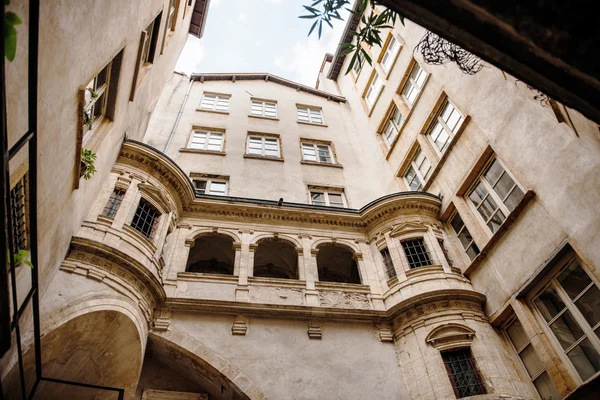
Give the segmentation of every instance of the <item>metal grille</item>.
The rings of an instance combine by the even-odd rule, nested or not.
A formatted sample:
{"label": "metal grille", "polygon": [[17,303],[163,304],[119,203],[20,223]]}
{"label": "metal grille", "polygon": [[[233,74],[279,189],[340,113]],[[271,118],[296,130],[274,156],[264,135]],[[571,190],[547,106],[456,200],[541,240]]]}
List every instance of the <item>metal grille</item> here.
{"label": "metal grille", "polygon": [[385,266],[388,279],[390,279],[396,276],[396,272],[393,263],[389,250],[385,248],[380,251]]}
{"label": "metal grille", "polygon": [[103,211],[102,215],[110,218],[114,218],[124,196],[125,191],[121,189],[115,189],[111,195]]}
{"label": "metal grille", "polygon": [[131,225],[135,229],[147,237],[151,238],[154,232],[159,213],[151,204],[144,199],[140,199],[140,201],[133,219]]}
{"label": "metal grille", "polygon": [[460,349],[458,350],[447,351],[441,353],[448,374],[456,396],[459,398],[483,394],[487,394],[485,388],[481,380],[480,374],[470,350],[471,349]]}
{"label": "metal grille", "polygon": [[418,238],[420,239],[415,239],[404,241],[402,243],[410,268],[415,268],[423,266],[431,265],[431,263],[429,255],[422,238]]}
{"label": "metal grille", "polygon": [[440,239],[438,239],[438,242],[443,252],[444,256],[446,260],[450,266],[453,266],[453,262],[449,254],[448,250],[445,245],[444,241]]}
{"label": "metal grille", "polygon": [[10,199],[13,239],[13,252],[17,254],[19,250],[23,250],[28,248],[27,240],[26,217],[26,210],[25,181],[25,177],[22,177],[10,191]]}

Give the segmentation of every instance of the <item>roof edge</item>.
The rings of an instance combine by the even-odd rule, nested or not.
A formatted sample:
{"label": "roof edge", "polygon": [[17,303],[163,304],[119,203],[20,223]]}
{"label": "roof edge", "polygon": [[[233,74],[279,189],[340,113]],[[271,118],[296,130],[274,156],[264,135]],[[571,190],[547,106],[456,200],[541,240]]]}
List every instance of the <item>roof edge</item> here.
{"label": "roof edge", "polygon": [[359,7],[360,1],[355,1],[355,2],[352,8],[352,12],[349,17],[339,42],[333,58],[332,64],[327,75],[327,78],[335,81],[337,80],[346,56],[342,54],[345,49],[341,44],[347,43],[351,43],[353,36],[351,32],[355,31],[361,16],[357,12]]}

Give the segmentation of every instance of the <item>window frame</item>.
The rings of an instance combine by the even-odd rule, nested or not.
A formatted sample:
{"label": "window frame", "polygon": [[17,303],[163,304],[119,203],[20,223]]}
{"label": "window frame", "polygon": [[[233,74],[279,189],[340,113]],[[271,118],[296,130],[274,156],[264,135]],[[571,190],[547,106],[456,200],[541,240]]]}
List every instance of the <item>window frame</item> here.
{"label": "window frame", "polygon": [[[397,39],[393,33],[389,33],[383,48],[382,49],[379,56],[378,63],[383,71],[387,77],[391,72],[393,68],[397,58],[403,46],[402,46],[401,42]],[[396,44],[396,47],[390,52],[390,44],[393,40]],[[384,65],[384,60],[388,55],[388,62]]]}
{"label": "window frame", "polygon": [[[278,106],[277,101],[260,99],[256,98],[251,98],[250,108],[250,112],[249,116],[254,117],[270,119],[277,120],[278,118]],[[267,104],[271,104],[274,106],[274,110],[275,116],[269,116],[265,115],[266,109]],[[254,103],[261,103],[261,114],[254,114]]]}
{"label": "window frame", "polygon": [[[279,135],[275,135],[253,132],[248,132],[246,140],[246,150],[245,157],[252,157],[268,159],[282,159],[281,139],[280,139]],[[278,154],[276,156],[270,155],[266,155],[266,140],[275,140],[277,144],[277,150]],[[250,152],[250,143],[252,138],[257,138],[261,139],[261,154]]]}
{"label": "window frame", "polygon": [[[349,208],[348,203],[345,195],[345,191],[342,189],[325,188],[321,188],[309,186],[309,204],[313,205],[331,207]],[[342,200],[343,206],[335,205],[331,205],[329,198],[330,194],[340,195]],[[313,194],[323,194],[323,200],[324,204],[315,204],[313,201]]]}
{"label": "window frame", "polygon": [[[596,352],[600,357],[600,338],[595,331],[600,332],[600,320],[592,327],[581,312],[576,304],[594,285],[600,290],[600,283],[596,276],[590,272],[590,268],[580,259],[574,251],[570,251],[556,261],[555,265],[545,279],[534,288],[527,297],[528,302],[540,326],[550,341],[554,350],[559,356],[569,371],[571,376],[581,384],[600,376],[600,368],[585,380],[581,376],[579,372],[567,354],[574,350],[587,339]],[[557,279],[572,263],[577,263],[591,281],[573,300],[557,280]],[[550,326],[569,312],[583,334],[565,349],[560,343]],[[546,290],[552,287],[565,307],[559,311],[547,322],[535,302]]]}
{"label": "window frame", "polygon": [[[390,108],[384,119],[383,128],[380,133],[384,142],[390,150],[400,135],[403,127],[406,122],[406,118],[396,103],[392,101]],[[390,125],[395,132],[395,133],[391,139],[387,132]],[[396,122],[394,117],[397,113],[393,111],[395,110],[400,117],[399,123]]]}
{"label": "window frame", "polygon": [[[434,169],[432,164],[419,144],[417,144],[411,152],[410,160],[407,165],[404,169],[402,174],[402,178],[407,187],[409,191],[423,191],[424,188]],[[415,162],[420,152],[423,156],[425,162],[426,160],[429,164],[429,167],[425,176],[422,174],[419,165]],[[417,189],[413,190],[410,183],[414,181],[414,177],[411,182],[407,178],[408,172],[412,169],[414,172],[415,176],[420,182]],[[423,163],[420,165],[424,165]]]}
{"label": "window frame", "polygon": [[[192,129],[188,142],[186,149],[203,152],[216,152],[221,153],[225,151],[225,132],[218,131],[197,127]],[[211,140],[211,135],[217,136],[221,136],[220,150],[208,149],[210,138]],[[203,148],[192,147],[194,138],[196,134],[203,134],[203,133],[207,135],[204,141]]]}
{"label": "window frame", "polygon": [[[487,228],[491,234],[495,234],[500,228],[522,200],[524,198],[526,191],[519,183],[497,156],[494,152],[490,156],[474,179],[472,183],[469,187],[464,196],[466,201],[473,210],[479,219]],[[507,174],[509,178],[513,181],[513,185],[503,200],[496,192],[494,187],[505,174]],[[496,160],[503,170],[494,183],[490,183],[484,176],[491,167]],[[490,196],[496,206],[487,221],[478,209],[482,206]],[[477,188],[481,181],[488,194],[482,198],[478,206],[470,197]],[[512,211],[503,203],[511,196],[515,189],[521,190],[522,195]],[[504,219],[499,223],[497,229],[493,230],[488,225],[498,213],[499,211],[504,215]]]}
{"label": "window frame", "polygon": [[[400,240],[400,244],[406,260],[410,270],[418,269],[418,268],[430,266],[434,265],[434,261],[431,255],[432,253],[428,247],[424,236],[414,236],[416,237],[411,237]],[[418,241],[422,242],[418,245],[423,249],[423,253],[416,253],[412,254],[407,253],[407,249],[404,243],[411,242],[416,242]],[[426,256],[428,263],[426,264],[420,264],[422,261],[418,261],[415,263],[413,258],[423,254]],[[419,263],[420,265],[414,265]],[[417,248],[413,246],[412,248]]]}
{"label": "window frame", "polygon": [[[443,99],[439,105],[439,106],[434,109],[433,116],[425,133],[431,146],[438,155],[440,157],[450,149],[453,143],[459,136],[467,120],[467,116],[457,107],[455,103],[450,100],[448,96],[444,94]],[[460,118],[456,124],[453,131],[448,125],[447,122],[443,119],[442,115],[448,105],[449,105],[454,109],[450,112],[450,116],[455,111],[459,114]],[[444,130],[448,138],[440,150],[435,140],[431,134],[439,123],[441,129],[438,138],[439,138]]]}
{"label": "window frame", "polygon": [[[230,105],[231,95],[229,94],[210,92],[203,92],[197,111],[211,112],[224,114],[228,114]],[[214,96],[213,104],[213,108],[207,108],[203,107],[203,105],[205,98],[210,96]],[[226,110],[221,110],[217,109],[218,102],[225,99],[227,100],[227,105]]]}
{"label": "window frame", "polygon": [[[397,277],[397,274],[389,248],[385,246],[378,250],[385,269],[386,276],[388,280],[392,279]],[[384,255],[384,252],[387,252],[387,256]]]}
{"label": "window frame", "polygon": [[[137,232],[151,241],[155,238],[156,231],[158,227],[160,218],[162,214],[158,208],[150,201],[144,197],[140,197],[134,212],[133,217],[128,225],[132,228]],[[152,221],[150,225],[150,231],[146,233],[146,232],[142,230],[135,221],[142,202],[150,209],[154,211],[154,215]],[[147,223],[144,220],[143,224]]]}
{"label": "window frame", "polygon": [[[368,110],[371,111],[373,110],[383,90],[384,86],[383,79],[374,68],[371,76],[364,90],[362,97]],[[370,93],[374,93],[372,100],[369,101]],[[376,87],[374,84],[377,80],[379,83]]]}
{"label": "window frame", "polygon": [[477,384],[482,392],[477,395],[487,394],[487,390],[478,365],[473,354],[471,347],[460,347],[447,350],[440,351],[440,355],[452,387],[456,398],[463,398],[472,396],[473,395],[461,396],[459,390],[453,377],[456,374],[453,374],[448,366],[450,362],[446,359],[445,355],[454,352],[468,352],[469,357],[468,359],[470,367],[470,371],[475,377]]}
{"label": "window frame", "polygon": [[[300,144],[302,160],[304,162],[315,163],[329,165],[333,165],[337,164],[336,157],[331,143],[321,142],[315,142],[301,139]],[[319,151],[319,146],[326,146],[329,154],[330,162],[320,160]],[[305,146],[312,146],[312,150],[314,151],[315,160],[308,160],[306,157],[304,150],[305,150]]]}
{"label": "window frame", "polygon": [[[460,244],[464,254],[468,257],[471,262],[478,256],[481,252],[473,236],[470,232],[458,210],[455,210],[452,214],[448,220],[448,224],[455,235],[457,240]],[[466,248],[463,243],[460,239],[460,234],[466,231],[467,236],[468,234],[471,238],[471,240]],[[461,220],[462,226],[459,230],[459,232],[457,232],[453,224],[453,220],[457,217]],[[474,246],[476,250],[476,254],[473,258],[469,255],[468,250]]]}
{"label": "window frame", "polygon": [[[296,104],[297,112],[297,123],[325,126],[325,122],[324,115],[322,107],[304,105],[300,104]],[[320,115],[321,122],[315,122],[311,113],[318,111]],[[300,120],[300,111],[307,111],[307,121]]]}
{"label": "window frame", "polygon": [[114,187],[102,211],[101,216],[107,218],[114,219],[120,207],[125,196],[127,190],[123,188],[119,187]]}
{"label": "window frame", "polygon": [[[194,185],[194,190],[195,194],[205,195],[222,196],[229,196],[229,180],[222,178],[216,178],[208,176],[204,177],[195,177],[191,179]],[[212,183],[221,183],[225,184],[225,188],[223,194],[212,193]],[[205,193],[199,193],[199,189],[196,187],[196,183],[201,181],[206,182]]]}
{"label": "window frame", "polygon": [[[414,108],[418,102],[421,95],[428,81],[430,75],[414,58],[409,66],[407,75],[398,92],[409,109]],[[413,102],[410,101],[408,96],[406,92],[410,84],[414,88],[419,88]],[[415,68],[419,68],[422,72],[418,75],[425,74],[421,85],[418,84],[418,79],[413,78],[413,73],[415,70]]]}

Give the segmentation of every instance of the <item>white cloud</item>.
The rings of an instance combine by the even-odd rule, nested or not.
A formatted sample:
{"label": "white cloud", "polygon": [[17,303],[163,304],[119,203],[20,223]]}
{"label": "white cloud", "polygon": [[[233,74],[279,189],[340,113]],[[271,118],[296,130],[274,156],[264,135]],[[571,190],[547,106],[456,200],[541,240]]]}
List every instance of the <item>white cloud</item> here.
{"label": "white cloud", "polygon": [[210,7],[214,7],[215,8],[219,6],[221,4],[222,0],[211,0],[210,5]]}
{"label": "white cloud", "polygon": [[200,67],[205,56],[204,44],[202,40],[190,35],[188,35],[187,41],[175,67],[175,71],[183,72],[189,75],[192,73],[200,71]]}
{"label": "white cloud", "polygon": [[282,0],[265,0],[266,3],[276,4],[280,4],[284,1]]}
{"label": "white cloud", "polygon": [[248,18],[248,15],[246,13],[242,12],[238,17],[238,21],[242,22],[243,23],[247,22]]}

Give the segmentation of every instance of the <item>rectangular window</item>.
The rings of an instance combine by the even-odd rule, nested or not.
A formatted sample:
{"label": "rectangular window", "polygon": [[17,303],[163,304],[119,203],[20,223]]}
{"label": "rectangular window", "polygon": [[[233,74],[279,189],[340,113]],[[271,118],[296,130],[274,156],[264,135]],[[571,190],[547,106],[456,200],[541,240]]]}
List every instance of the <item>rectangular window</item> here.
{"label": "rectangular window", "polygon": [[418,191],[422,189],[432,170],[431,165],[419,146],[411,161],[410,165],[404,175],[405,182],[412,191]]}
{"label": "rectangular window", "polygon": [[158,33],[162,14],[161,12],[150,24],[142,33],[141,60],[141,65],[154,62],[155,53],[157,45]]}
{"label": "rectangular window", "polygon": [[359,73],[363,66],[365,62],[365,57],[363,53],[359,51],[357,59],[354,64],[353,67],[353,71],[356,76],[358,76]]}
{"label": "rectangular window", "polygon": [[425,83],[426,77],[427,79],[427,74],[421,67],[418,63],[414,62],[414,64],[412,68],[408,78],[402,91],[403,96],[409,106],[412,107],[415,103]]}
{"label": "rectangular window", "polygon": [[450,224],[455,232],[470,260],[473,260],[480,252],[472,236],[466,227],[462,219],[458,213],[455,213],[450,222]]}
{"label": "rectangular window", "polygon": [[339,207],[345,208],[346,206],[345,200],[343,192],[319,191],[311,190],[310,193],[311,199],[311,203],[314,205],[326,206]]}
{"label": "rectangular window", "polygon": [[266,157],[275,157],[279,158],[280,154],[279,139],[274,137],[256,136],[252,135],[248,136],[247,147],[247,154],[252,155],[256,155]]}
{"label": "rectangular window", "polygon": [[537,353],[531,344],[519,320],[515,318],[505,329],[505,333],[522,362],[522,363],[538,393],[541,399],[548,400],[558,400],[562,399],[555,386],[545,369]]}
{"label": "rectangular window", "polygon": [[431,265],[431,260],[422,238],[407,240],[401,242],[410,267],[411,269],[420,267],[425,266]]}
{"label": "rectangular window", "polygon": [[277,103],[273,102],[269,102],[260,100],[251,100],[251,115],[256,116],[260,116],[270,118],[277,118]]}
{"label": "rectangular window", "polygon": [[226,180],[206,179],[194,179],[193,182],[194,182],[195,190],[197,194],[205,194],[226,196],[228,191],[228,185]]}
{"label": "rectangular window", "polygon": [[543,318],[547,327],[553,334],[556,340],[579,374],[584,382],[600,370],[600,301],[600,290],[598,286],[581,266],[577,258],[571,256],[566,263],[566,267],[557,275],[553,278],[538,296],[534,298],[533,303]]}
{"label": "rectangular window", "polygon": [[506,218],[515,208],[523,197],[524,193],[509,174],[497,158],[494,157],[486,167],[468,196],[470,200],[477,210],[493,234],[495,233]]}
{"label": "rectangular window", "polygon": [[383,133],[384,139],[388,146],[392,145],[396,138],[404,121],[404,118],[399,110],[394,104],[388,117]]}
{"label": "rectangular window", "polygon": [[16,254],[20,250],[24,250],[28,249],[27,225],[26,198],[26,179],[24,175],[10,191],[10,200],[12,225],[13,253]]}
{"label": "rectangular window", "polygon": [[390,69],[400,48],[398,41],[392,36],[391,37],[385,50],[380,62],[383,69],[386,73],[389,72]]}
{"label": "rectangular window", "polygon": [[211,110],[221,112],[228,112],[228,109],[230,97],[229,95],[222,94],[218,94],[204,93],[200,105],[200,109],[205,110]]}
{"label": "rectangular window", "polygon": [[383,87],[383,83],[381,79],[375,71],[368,88],[364,96],[366,104],[370,108],[372,108],[380,93]]}
{"label": "rectangular window", "polygon": [[215,132],[203,131],[194,131],[191,136],[189,146],[189,148],[193,149],[213,151],[223,151],[224,138],[224,134]]}
{"label": "rectangular window", "polygon": [[126,190],[120,189],[114,189],[102,213],[102,215],[109,218],[113,218],[116,214],[124,196]]}
{"label": "rectangular window", "polygon": [[150,239],[153,235],[156,228],[157,222],[160,215],[159,213],[149,202],[142,198],[139,203],[132,221],[131,226],[145,236]]}
{"label": "rectangular window", "polygon": [[85,113],[85,123],[91,130],[106,115],[107,99],[109,94],[108,90],[111,68],[111,62],[107,66],[86,85],[86,91],[85,96],[86,100]]}
{"label": "rectangular window", "polygon": [[389,251],[388,248],[383,248],[380,252],[384,265],[386,269],[386,273],[389,280],[390,279],[396,276],[396,271],[394,267],[392,259]]}
{"label": "rectangular window", "polygon": [[451,140],[460,128],[464,119],[463,115],[460,112],[447,98],[438,112],[436,117],[429,130],[428,135],[437,148],[441,153],[445,152]]}
{"label": "rectangular window", "polygon": [[317,124],[324,124],[323,116],[321,108],[314,108],[303,106],[297,105],[297,116],[299,122],[303,122]]}
{"label": "rectangular window", "polygon": [[166,27],[168,32],[173,31],[175,30],[176,22],[177,7],[178,7],[179,0],[170,0],[169,2],[168,15]]}
{"label": "rectangular window", "polygon": [[324,144],[309,143],[303,142],[302,145],[302,153],[304,161],[310,161],[322,163],[326,163],[330,164],[335,163],[333,152],[330,145]]}
{"label": "rectangular window", "polygon": [[456,397],[459,398],[483,394],[487,394],[481,379],[477,366],[469,348],[465,349],[460,349],[441,352],[442,357],[449,377],[453,387]]}

